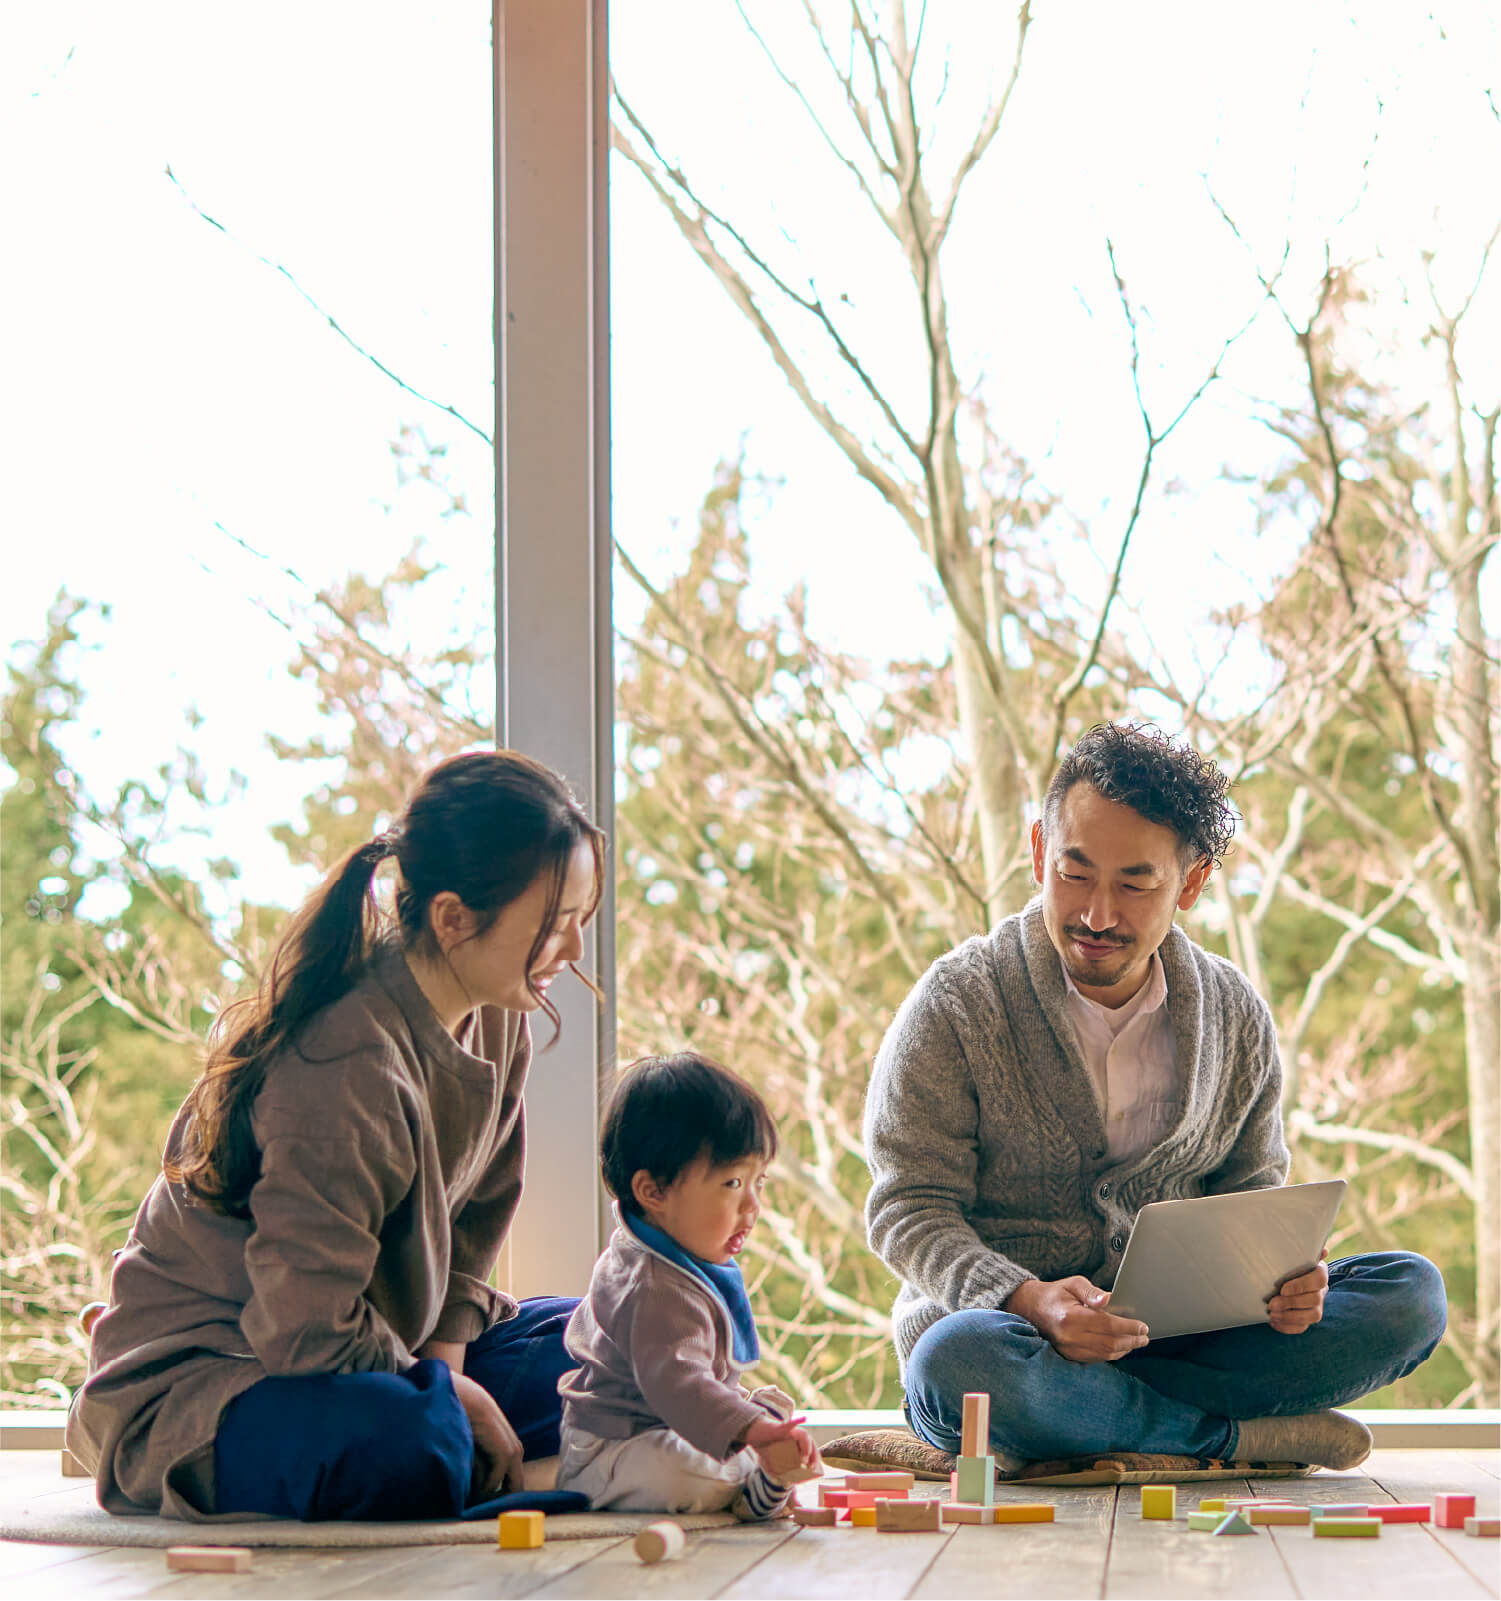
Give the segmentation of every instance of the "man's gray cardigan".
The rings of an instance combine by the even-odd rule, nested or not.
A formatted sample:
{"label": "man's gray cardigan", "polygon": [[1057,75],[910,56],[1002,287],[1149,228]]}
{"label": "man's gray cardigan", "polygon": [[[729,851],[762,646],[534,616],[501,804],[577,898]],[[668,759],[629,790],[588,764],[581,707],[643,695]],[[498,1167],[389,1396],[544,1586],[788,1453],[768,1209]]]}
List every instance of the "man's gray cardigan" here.
{"label": "man's gray cardigan", "polygon": [[1105,1289],[1113,1283],[1137,1210],[1148,1202],[1281,1185],[1289,1168],[1280,1112],[1281,1072],[1271,1011],[1233,964],[1198,947],[1175,926],[1160,947],[1183,1104],[1168,1134],[1150,1150],[1117,1165],[1108,1161],[1102,1116],[1066,1010],[1063,968],[1036,900],[985,935],[971,938],[932,965],[899,1010],[878,1053],[865,1110],[865,1144],[873,1181],[865,1209],[870,1247],[903,1282],[894,1309],[896,1346],[903,1366],[922,1332],[950,1311],[1000,1307],[1023,1281],[1083,1275]]}

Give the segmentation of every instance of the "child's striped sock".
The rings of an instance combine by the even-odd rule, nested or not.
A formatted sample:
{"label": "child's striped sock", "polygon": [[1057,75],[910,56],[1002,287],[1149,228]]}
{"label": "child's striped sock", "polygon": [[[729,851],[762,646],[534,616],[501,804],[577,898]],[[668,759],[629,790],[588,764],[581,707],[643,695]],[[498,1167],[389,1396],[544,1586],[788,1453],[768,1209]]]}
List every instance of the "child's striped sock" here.
{"label": "child's striped sock", "polygon": [[731,1510],[744,1521],[764,1521],[779,1516],[792,1498],[792,1489],[771,1478],[758,1464],[747,1476]]}

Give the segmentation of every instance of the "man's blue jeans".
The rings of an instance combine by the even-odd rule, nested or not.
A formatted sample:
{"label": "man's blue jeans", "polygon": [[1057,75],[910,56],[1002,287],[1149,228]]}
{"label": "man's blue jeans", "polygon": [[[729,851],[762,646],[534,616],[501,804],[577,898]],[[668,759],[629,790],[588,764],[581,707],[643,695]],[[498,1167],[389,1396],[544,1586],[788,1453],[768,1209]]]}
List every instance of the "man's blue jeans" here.
{"label": "man's blue jeans", "polygon": [[1329,1288],[1321,1321],[1300,1335],[1283,1335],[1263,1324],[1155,1341],[1116,1362],[1075,1363],[1059,1355],[1026,1319],[999,1310],[972,1309],[950,1314],[924,1331],[913,1350],[905,1374],[909,1418],[917,1434],[948,1453],[959,1451],[963,1394],[982,1390],[991,1394],[991,1448],[1026,1460],[1048,1460],[1113,1450],[1234,1459],[1241,1419],[1313,1411],[1341,1405],[1408,1374],[1433,1352],[1446,1327],[1446,1300],[1441,1274],[1427,1259],[1404,1251],[1358,1255],[1329,1264]]}

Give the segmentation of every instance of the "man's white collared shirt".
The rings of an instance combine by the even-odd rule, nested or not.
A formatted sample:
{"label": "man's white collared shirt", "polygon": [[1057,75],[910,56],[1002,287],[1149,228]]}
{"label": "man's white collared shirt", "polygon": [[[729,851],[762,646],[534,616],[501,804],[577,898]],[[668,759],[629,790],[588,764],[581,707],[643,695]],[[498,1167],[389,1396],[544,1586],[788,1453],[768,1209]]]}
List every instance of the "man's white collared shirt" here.
{"label": "man's white collared shirt", "polygon": [[1065,968],[1066,1005],[1091,1080],[1106,1133],[1108,1158],[1117,1165],[1136,1157],[1161,1140],[1179,1121],[1183,1108],[1183,1092],[1176,1065],[1173,1033],[1166,1003],[1166,981],[1160,955],[1154,952],[1146,982],[1132,999],[1116,1010],[1105,1007],[1083,995]]}

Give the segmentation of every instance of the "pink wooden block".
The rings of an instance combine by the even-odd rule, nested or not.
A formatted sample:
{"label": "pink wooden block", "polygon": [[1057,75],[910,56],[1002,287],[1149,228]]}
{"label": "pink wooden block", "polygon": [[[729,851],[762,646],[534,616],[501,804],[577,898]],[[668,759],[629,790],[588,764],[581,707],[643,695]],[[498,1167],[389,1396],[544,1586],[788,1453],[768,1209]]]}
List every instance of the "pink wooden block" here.
{"label": "pink wooden block", "polygon": [[1433,1521],[1438,1527],[1463,1530],[1465,1518],[1475,1514],[1475,1495],[1449,1492],[1437,1494],[1433,1501]]}

